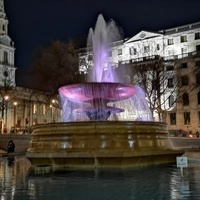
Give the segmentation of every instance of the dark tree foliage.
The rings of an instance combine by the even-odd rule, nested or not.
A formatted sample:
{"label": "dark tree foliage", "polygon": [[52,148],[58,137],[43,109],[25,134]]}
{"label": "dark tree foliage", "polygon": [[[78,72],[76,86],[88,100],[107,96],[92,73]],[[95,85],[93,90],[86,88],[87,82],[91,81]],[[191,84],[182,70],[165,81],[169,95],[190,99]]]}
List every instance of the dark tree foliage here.
{"label": "dark tree foliage", "polygon": [[68,84],[77,83],[82,81],[81,77],[78,71],[78,65],[79,61],[78,56],[78,48],[76,42],[71,40],[67,43],[63,43],[59,41],[52,41],[50,45],[46,48],[38,50],[35,55],[33,62],[30,68],[30,72],[33,79],[31,82],[31,87],[35,89],[57,93],[59,87]]}

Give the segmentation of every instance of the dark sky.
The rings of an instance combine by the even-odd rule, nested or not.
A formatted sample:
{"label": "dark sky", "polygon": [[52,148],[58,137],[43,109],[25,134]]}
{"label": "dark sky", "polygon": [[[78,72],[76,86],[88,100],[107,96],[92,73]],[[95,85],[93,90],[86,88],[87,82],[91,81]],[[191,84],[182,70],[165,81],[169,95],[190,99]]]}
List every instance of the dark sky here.
{"label": "dark sky", "polygon": [[75,38],[86,37],[90,27],[94,27],[97,17],[101,12],[107,22],[110,18],[114,19],[117,23],[124,31],[125,37],[129,37],[133,36],[142,30],[148,30],[157,31],[163,29],[200,21],[200,0],[5,0],[5,9],[9,22],[9,35],[15,43],[16,50],[15,59],[15,65],[17,68],[17,72],[16,81],[18,86],[24,86],[25,82],[26,72],[30,63],[30,57],[33,50],[38,47],[47,45],[52,40],[60,40],[65,42],[70,38]]}

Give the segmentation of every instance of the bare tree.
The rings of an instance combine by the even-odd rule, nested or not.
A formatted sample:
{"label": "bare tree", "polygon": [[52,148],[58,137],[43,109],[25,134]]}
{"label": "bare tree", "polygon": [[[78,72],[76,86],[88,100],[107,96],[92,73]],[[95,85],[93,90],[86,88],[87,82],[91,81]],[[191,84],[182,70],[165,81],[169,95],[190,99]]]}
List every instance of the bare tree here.
{"label": "bare tree", "polygon": [[[180,86],[180,77],[177,76],[177,66],[178,60],[171,60],[165,61],[162,57],[158,56],[154,56],[148,59],[147,58],[141,62],[136,62],[128,65],[127,68],[129,68],[129,73],[127,75],[128,82],[135,85],[138,85],[143,88],[143,89],[146,94],[146,98],[149,104],[151,110],[153,114],[157,113],[158,119],[160,121],[164,120],[163,114],[168,110],[172,109],[179,96]],[[174,99],[169,99],[172,98]]]}
{"label": "bare tree", "polygon": [[76,42],[72,40],[70,40],[67,44],[63,43],[59,41],[53,41],[47,48],[40,50],[37,54],[34,59],[33,63],[31,66],[30,71],[34,80],[30,83],[31,87],[42,90],[47,91],[49,91],[57,93],[58,88],[63,85],[67,84],[76,83],[81,81],[81,78],[78,72],[78,66],[79,62],[77,50],[78,48]]}

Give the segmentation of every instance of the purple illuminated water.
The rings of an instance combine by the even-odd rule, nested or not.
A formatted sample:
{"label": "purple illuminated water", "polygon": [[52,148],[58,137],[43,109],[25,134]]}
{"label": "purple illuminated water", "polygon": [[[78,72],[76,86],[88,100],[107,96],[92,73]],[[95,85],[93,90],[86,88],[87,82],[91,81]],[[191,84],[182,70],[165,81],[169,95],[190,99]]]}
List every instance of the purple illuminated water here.
{"label": "purple illuminated water", "polygon": [[88,54],[92,54],[94,67],[88,71],[88,82],[81,84],[76,84],[64,86],[59,89],[63,111],[63,122],[72,121],[78,121],[99,120],[103,121],[108,120],[129,120],[148,121],[152,121],[152,116],[146,101],[144,91],[139,87],[123,83],[120,75],[116,73],[115,66],[110,62],[109,57],[110,45],[111,43],[120,39],[120,29],[116,25],[116,23],[112,20],[106,23],[102,15],[99,15],[96,24],[95,29],[90,28],[87,43],[89,51],[90,50]]}
{"label": "purple illuminated water", "polygon": [[[88,81],[91,82],[119,82],[120,78],[116,72],[116,71],[112,65],[109,61],[109,52],[111,45],[110,47],[111,42],[115,41],[119,41],[121,38],[120,30],[119,29],[115,22],[116,21],[110,20],[107,24],[105,21],[102,15],[99,15],[96,24],[95,29],[90,28],[87,42],[87,46],[92,48],[93,61],[95,68],[94,66],[90,72],[89,70],[88,77]],[[88,52],[88,54],[90,53],[92,52]]]}

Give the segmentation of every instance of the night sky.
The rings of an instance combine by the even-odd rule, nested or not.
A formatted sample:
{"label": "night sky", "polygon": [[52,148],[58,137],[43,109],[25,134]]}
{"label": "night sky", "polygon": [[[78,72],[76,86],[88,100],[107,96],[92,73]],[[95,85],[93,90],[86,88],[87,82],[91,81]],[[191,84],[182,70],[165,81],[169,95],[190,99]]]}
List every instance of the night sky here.
{"label": "night sky", "polygon": [[[9,22],[8,30],[10,36],[15,43],[16,50],[15,57],[15,66],[17,67],[16,80],[18,86],[25,86],[25,80],[27,76],[26,71],[30,65],[30,59],[32,51],[38,47],[47,45],[51,40],[59,40],[65,42],[71,38],[79,38],[88,36],[89,27],[94,27],[99,14],[102,13],[106,21],[113,18],[124,31],[124,37],[131,37],[143,30],[157,31],[163,29],[165,29],[200,21],[200,0],[5,0],[5,9]],[[29,77],[33,80],[34,80],[34,77]]]}

